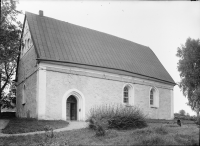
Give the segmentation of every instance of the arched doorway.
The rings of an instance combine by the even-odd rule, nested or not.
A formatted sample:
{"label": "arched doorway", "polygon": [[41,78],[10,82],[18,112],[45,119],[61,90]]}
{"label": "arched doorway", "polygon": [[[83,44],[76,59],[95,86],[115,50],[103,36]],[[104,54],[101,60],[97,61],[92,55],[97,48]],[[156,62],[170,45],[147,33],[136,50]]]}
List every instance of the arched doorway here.
{"label": "arched doorway", "polygon": [[[84,96],[82,92],[76,89],[72,89],[68,90],[63,96],[62,101],[62,120],[70,120],[70,119],[70,115],[69,114],[70,112],[72,114],[71,119],[71,120],[75,120],[73,119],[80,121],[85,120],[85,100]],[[77,110],[75,111],[76,115],[74,116],[73,117],[74,113],[73,109]],[[69,113],[67,114],[67,113],[69,110]],[[70,107],[69,105],[70,103]],[[75,104],[75,105],[72,105],[74,104]],[[76,109],[75,106],[76,105]],[[69,115],[68,117],[67,115]]]}
{"label": "arched doorway", "polygon": [[67,100],[66,103],[67,101],[66,105],[67,103],[66,109],[67,107],[66,112],[66,116],[67,120],[77,120],[77,101],[76,97],[75,97],[72,95],[70,95]]}

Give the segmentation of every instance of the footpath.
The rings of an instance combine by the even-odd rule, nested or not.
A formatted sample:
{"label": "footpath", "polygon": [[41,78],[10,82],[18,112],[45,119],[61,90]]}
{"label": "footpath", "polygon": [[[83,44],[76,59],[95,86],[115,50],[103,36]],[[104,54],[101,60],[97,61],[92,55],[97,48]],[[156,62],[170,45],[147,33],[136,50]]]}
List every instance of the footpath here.
{"label": "footpath", "polygon": [[[9,122],[9,120],[1,119],[0,120],[0,137],[4,137],[17,136],[25,136],[29,135],[42,134],[46,132],[44,131],[39,131],[27,133],[11,134],[5,134],[1,132],[2,128],[3,130]],[[89,125],[88,124],[87,122],[77,121],[70,121],[68,126],[63,128],[52,130],[55,132],[60,132],[72,130],[85,128]]]}

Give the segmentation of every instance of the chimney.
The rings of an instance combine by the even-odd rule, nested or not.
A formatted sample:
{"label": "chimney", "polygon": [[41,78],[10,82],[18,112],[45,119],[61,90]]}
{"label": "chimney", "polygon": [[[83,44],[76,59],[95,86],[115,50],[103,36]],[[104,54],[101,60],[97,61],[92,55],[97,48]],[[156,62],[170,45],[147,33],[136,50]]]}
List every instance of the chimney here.
{"label": "chimney", "polygon": [[39,16],[43,16],[43,11],[41,10],[39,10]]}

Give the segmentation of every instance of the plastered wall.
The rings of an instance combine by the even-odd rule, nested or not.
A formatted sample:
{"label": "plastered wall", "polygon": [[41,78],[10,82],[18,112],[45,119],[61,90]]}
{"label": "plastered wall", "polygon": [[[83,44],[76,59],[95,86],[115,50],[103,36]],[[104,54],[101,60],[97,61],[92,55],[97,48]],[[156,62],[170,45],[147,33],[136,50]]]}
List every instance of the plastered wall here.
{"label": "plastered wall", "polygon": [[[171,110],[172,106],[171,96],[171,92],[173,88],[172,86],[163,86],[163,84],[156,83],[151,81],[151,84],[144,84],[144,80],[140,80],[140,82],[133,82],[133,80],[127,81],[119,80],[115,80],[107,78],[108,79],[98,76],[92,77],[92,72],[91,75],[85,74],[83,70],[82,73],[73,72],[72,69],[68,72],[63,69],[59,69],[51,67],[47,67],[46,74],[46,119],[61,119],[62,107],[62,100],[63,96],[68,90],[72,89],[76,89],[83,93],[85,100],[85,108],[86,120],[89,113],[90,109],[96,105],[104,104],[123,103],[123,87],[128,84],[132,86],[134,91],[132,97],[131,104],[138,106],[146,114],[148,118],[161,119],[169,119],[173,118],[171,112],[174,110]],[[159,108],[151,108],[149,104],[149,91],[152,86],[156,87],[159,91]]]}
{"label": "plastered wall", "polygon": [[[36,93],[37,85],[36,87],[37,80],[36,55],[33,44],[32,43],[31,37],[27,22],[26,21],[25,26],[23,38],[24,42],[26,39],[26,44],[21,51],[20,62],[19,60],[18,68],[17,77],[18,75],[17,88],[17,93],[16,106],[17,108],[16,115],[19,117],[37,118],[37,108]],[[21,104],[23,103],[23,99],[21,98],[25,98],[24,99],[25,104]]]}

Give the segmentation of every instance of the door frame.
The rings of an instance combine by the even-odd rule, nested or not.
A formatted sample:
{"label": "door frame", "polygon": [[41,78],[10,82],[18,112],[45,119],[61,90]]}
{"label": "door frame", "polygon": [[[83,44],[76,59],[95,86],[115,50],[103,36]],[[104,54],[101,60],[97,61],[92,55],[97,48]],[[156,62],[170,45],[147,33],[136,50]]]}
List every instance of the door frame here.
{"label": "door frame", "polygon": [[[75,98],[76,101],[74,102],[69,101],[68,102],[69,98],[67,98],[66,103],[67,101],[66,106],[66,110],[69,108],[67,106],[70,105],[69,110],[70,116],[69,114],[69,119],[72,120],[71,117],[72,119],[72,106],[75,106],[75,113],[74,111],[75,116],[74,114],[75,118],[74,120],[77,120],[78,118],[78,113],[77,100],[75,96],[71,95],[68,97],[71,97]],[[68,118],[67,114],[68,116],[68,111],[66,111],[66,115]],[[68,105],[68,103],[69,103],[69,104]]]}
{"label": "door frame", "polygon": [[69,90],[63,95],[62,102],[62,120],[67,120],[66,113],[67,115],[66,111],[67,112],[66,110],[67,106],[67,101],[68,97],[72,95],[76,98],[77,102],[77,121],[85,121],[85,99],[83,93],[76,89],[71,89]]}

